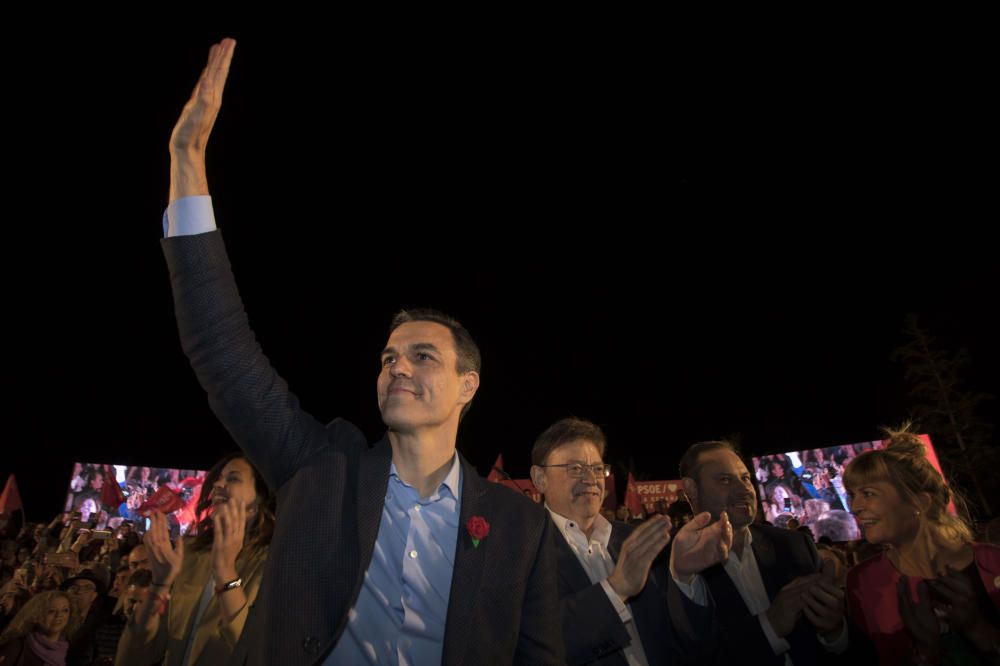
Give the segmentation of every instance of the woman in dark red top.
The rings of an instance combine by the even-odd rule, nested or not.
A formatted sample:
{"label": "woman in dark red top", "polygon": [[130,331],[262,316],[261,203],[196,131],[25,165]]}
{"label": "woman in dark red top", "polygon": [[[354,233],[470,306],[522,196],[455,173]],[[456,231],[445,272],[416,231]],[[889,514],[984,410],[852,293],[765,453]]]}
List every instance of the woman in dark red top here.
{"label": "woman in dark red top", "polygon": [[854,622],[871,638],[883,663],[1000,663],[1000,547],[973,543],[969,526],[947,510],[954,498],[939,472],[927,461],[923,442],[913,432],[892,432],[886,449],[864,452],[852,460],[843,474],[852,510],[869,542],[886,546],[883,553],[854,567],[848,574],[847,587],[849,612]]}

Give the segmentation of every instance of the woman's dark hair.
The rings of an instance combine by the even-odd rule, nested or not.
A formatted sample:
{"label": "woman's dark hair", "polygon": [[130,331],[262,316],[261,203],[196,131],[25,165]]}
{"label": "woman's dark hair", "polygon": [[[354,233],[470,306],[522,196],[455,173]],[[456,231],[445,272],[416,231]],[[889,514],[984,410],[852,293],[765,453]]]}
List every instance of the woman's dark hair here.
{"label": "woman's dark hair", "polygon": [[234,452],[220,459],[205,476],[196,508],[197,524],[197,535],[192,546],[196,550],[206,550],[211,548],[213,541],[213,524],[211,515],[212,503],[212,489],[227,464],[236,459],[243,459],[252,470],[257,498],[256,503],[257,513],[248,528],[246,543],[256,548],[268,545],[273,535],[275,520],[275,498],[271,490],[255,467],[242,453]]}

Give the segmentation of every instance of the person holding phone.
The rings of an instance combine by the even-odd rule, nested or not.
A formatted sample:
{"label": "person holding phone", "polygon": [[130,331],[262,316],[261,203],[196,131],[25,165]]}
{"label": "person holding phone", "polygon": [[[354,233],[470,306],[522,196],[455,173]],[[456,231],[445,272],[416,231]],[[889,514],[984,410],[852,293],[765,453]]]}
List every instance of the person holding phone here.
{"label": "person holding phone", "polygon": [[225,663],[242,632],[250,606],[257,596],[274,527],[274,501],[270,490],[257,470],[240,454],[233,453],[214,464],[203,485],[196,514],[202,516],[195,536],[182,537],[171,543],[165,514],[154,512],[151,516],[151,527],[144,541],[152,574],[151,594],[138,608],[119,641],[116,663],[120,666],[148,666],[154,664],[195,666]]}
{"label": "person holding phone", "polygon": [[887,547],[882,553],[853,567],[848,573],[847,588],[850,615],[860,628],[871,636],[882,663],[900,663],[912,661],[960,663],[1000,663],[1000,547],[973,542],[968,522],[948,511],[952,501],[961,501],[927,459],[923,442],[906,428],[888,432],[888,443],[884,449],[865,451],[851,460],[843,474],[851,509],[869,542]]}

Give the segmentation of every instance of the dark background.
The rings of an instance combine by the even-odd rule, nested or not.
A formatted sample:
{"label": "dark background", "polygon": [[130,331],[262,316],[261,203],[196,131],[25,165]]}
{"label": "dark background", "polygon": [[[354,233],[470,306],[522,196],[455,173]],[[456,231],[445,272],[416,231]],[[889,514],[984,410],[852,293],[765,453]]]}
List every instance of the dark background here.
{"label": "dark background", "polygon": [[462,320],[481,344],[484,358],[481,393],[460,432],[459,448],[484,474],[500,452],[513,476],[526,476],[531,442],[550,422],[570,414],[592,419],[607,430],[610,461],[633,462],[639,477],[674,478],[680,452],[696,440],[738,434],[747,453],[757,454],[872,440],[912,411],[902,366],[889,360],[909,312],[946,348],[971,353],[964,386],[995,394],[999,368],[996,295],[996,107],[979,69],[974,40],[955,49],[878,48],[879,41],[801,40],[792,51],[761,42],[723,52],[708,43],[686,50],[645,35],[478,33],[442,40],[435,32],[398,42],[372,24],[324,29],[279,26],[178,30],[172,35],[66,29],[2,47],[9,66],[5,262],[4,450],[0,473],[16,472],[30,520],[48,518],[60,508],[74,460],[203,469],[235,445],[213,416],[180,351],[159,240],[167,190],[167,139],[213,40],[231,33],[239,39],[223,109],[208,151],[214,205],[255,331],[274,364],[317,418],[347,417],[374,439],[382,435],[374,391],[378,358],[392,313],[407,306],[437,306]]}

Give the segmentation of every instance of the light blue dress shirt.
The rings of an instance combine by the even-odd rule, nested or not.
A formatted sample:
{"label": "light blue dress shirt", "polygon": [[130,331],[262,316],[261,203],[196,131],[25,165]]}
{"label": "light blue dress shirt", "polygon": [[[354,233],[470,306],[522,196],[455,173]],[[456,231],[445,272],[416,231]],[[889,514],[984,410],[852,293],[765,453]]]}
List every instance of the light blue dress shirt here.
{"label": "light blue dress shirt", "polygon": [[376,664],[411,665],[440,664],[443,656],[443,643],[458,534],[461,490],[461,467],[456,453],[450,472],[433,495],[421,499],[417,490],[399,479],[394,464],[390,469],[390,477],[374,552],[357,601],[350,614],[347,628],[325,664],[330,665]]}

